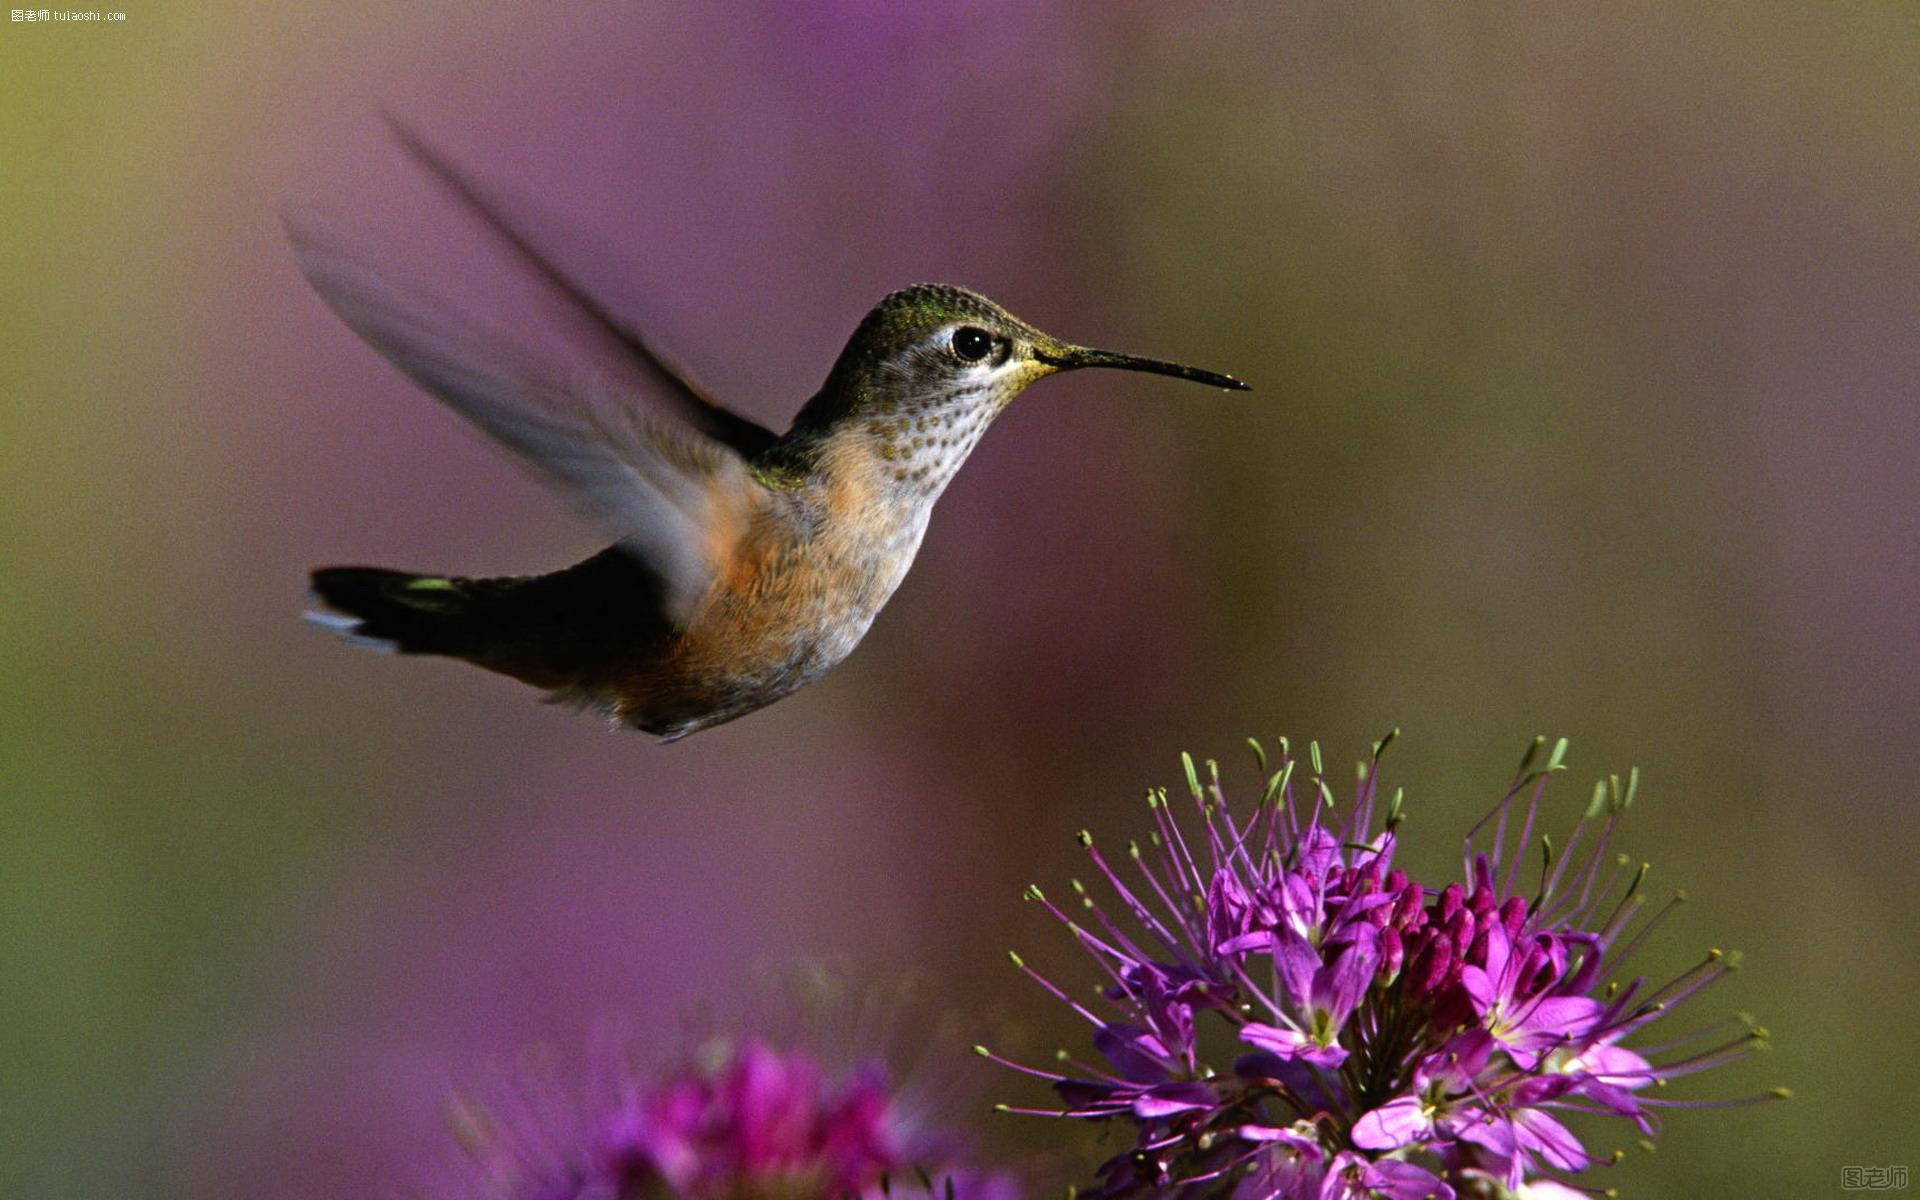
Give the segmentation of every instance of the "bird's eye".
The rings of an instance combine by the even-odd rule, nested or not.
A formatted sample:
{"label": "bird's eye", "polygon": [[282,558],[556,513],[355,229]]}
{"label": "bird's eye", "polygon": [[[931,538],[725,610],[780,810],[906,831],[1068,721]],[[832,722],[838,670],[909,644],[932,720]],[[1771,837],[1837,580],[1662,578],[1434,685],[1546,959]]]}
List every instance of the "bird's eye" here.
{"label": "bird's eye", "polygon": [[965,362],[974,363],[981,361],[987,356],[993,346],[993,339],[987,332],[975,327],[962,327],[955,330],[951,339],[951,347],[956,356]]}

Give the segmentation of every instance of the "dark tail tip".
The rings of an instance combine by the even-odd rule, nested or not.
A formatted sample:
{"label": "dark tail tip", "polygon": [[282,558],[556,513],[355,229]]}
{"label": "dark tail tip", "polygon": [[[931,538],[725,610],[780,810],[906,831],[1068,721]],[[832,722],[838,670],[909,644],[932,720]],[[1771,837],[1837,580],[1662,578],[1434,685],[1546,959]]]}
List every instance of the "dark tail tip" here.
{"label": "dark tail tip", "polygon": [[372,567],[330,567],[311,572],[312,593],[329,611],[309,611],[305,619],[356,645],[381,652],[460,654],[467,630],[468,598],[457,580]]}

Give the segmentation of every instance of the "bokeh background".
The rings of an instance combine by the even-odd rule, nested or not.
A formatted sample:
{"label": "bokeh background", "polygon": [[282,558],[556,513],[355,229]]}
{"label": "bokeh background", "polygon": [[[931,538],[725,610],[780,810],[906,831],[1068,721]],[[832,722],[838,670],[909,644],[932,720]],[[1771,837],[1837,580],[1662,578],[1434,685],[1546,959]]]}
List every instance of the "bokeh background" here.
{"label": "bokeh background", "polygon": [[[1075,829],[1125,834],[1189,747],[1250,788],[1245,735],[1316,737],[1339,759],[1400,725],[1388,772],[1414,799],[1415,860],[1439,873],[1536,731],[1574,739],[1567,818],[1596,774],[1640,764],[1647,779],[1624,844],[1694,896],[1654,960],[1738,945],[1749,965],[1701,1005],[1759,1014],[1778,1048],[1694,1089],[1729,1096],[1789,1083],[1792,1103],[1689,1114],[1603,1181],[1643,1198],[1829,1194],[1847,1165],[1914,1164],[1920,629],[1920,26],[1905,5],[1485,6],[822,3],[808,6],[121,3],[124,25],[0,25],[0,947],[0,1195],[326,1198],[390,1194],[446,1152],[437,1110],[449,1087],[533,1041],[574,1039],[613,1012],[665,1014],[736,997],[752,967],[819,954],[932,978],[945,1005],[1019,1027],[1040,1046],[1077,1035],[1066,1014],[1005,967],[1008,945],[1074,979],[1076,953],[1018,892],[1076,872]],[[1243,398],[1113,373],[1049,381],[1013,407],[948,493],[914,572],[852,661],[766,713],[662,749],[459,665],[358,655],[298,623],[304,569],[340,560],[479,573],[548,569],[597,548],[592,534],[353,339],[297,276],[275,214],[291,198],[436,254],[450,285],[484,306],[457,213],[410,177],[373,114],[401,111],[477,173],[550,211],[599,287],[641,312],[714,388],[776,425],[813,389],[867,304],[906,281],[964,281],[1063,336],[1232,370],[1258,388]],[[1038,1097],[1010,1076],[962,1107]],[[1055,1126],[998,1133],[1025,1155]]]}

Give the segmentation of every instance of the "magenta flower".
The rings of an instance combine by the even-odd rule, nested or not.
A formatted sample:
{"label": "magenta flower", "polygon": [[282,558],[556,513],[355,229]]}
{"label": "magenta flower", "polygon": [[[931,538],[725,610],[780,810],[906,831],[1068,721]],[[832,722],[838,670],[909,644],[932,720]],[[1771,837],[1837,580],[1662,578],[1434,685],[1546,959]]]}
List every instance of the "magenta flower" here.
{"label": "magenta flower", "polygon": [[1338,1068],[1349,1055],[1337,1042],[1338,1033],[1370,986],[1379,961],[1379,938],[1371,926],[1360,926],[1353,930],[1353,941],[1340,948],[1332,962],[1322,964],[1310,943],[1298,934],[1288,933],[1289,953],[1275,953],[1275,962],[1280,966],[1283,986],[1292,994],[1304,997],[1308,1025],[1305,1029],[1252,1022],[1240,1026],[1240,1039],[1285,1061],[1297,1061],[1324,1068]]}
{"label": "magenta flower", "polygon": [[[1030,889],[1091,953],[1109,978],[1103,1013],[1076,1003],[1015,956],[1015,964],[1091,1022],[1104,1067],[1068,1059],[1063,1073],[1005,1064],[1050,1081],[1063,1106],[1012,1111],[1130,1122],[1134,1144],[1101,1167],[1098,1195],[1277,1200],[1575,1194],[1559,1178],[1585,1172],[1594,1160],[1560,1118],[1570,1111],[1624,1117],[1645,1137],[1657,1133],[1659,1109],[1679,1104],[1653,1087],[1750,1053],[1765,1031],[1721,1022],[1651,1045],[1628,1046],[1735,965],[1718,949],[1664,986],[1620,977],[1625,960],[1674,907],[1672,902],[1643,919],[1645,866],[1631,872],[1608,850],[1616,823],[1637,792],[1638,774],[1603,781],[1563,849],[1533,833],[1543,787],[1563,766],[1566,743],[1532,745],[1512,786],[1465,839],[1462,880],[1429,889],[1393,867],[1402,797],[1379,802],[1378,754],[1361,766],[1357,795],[1341,816],[1314,745],[1304,802],[1286,749],[1258,804],[1244,817],[1231,813],[1214,771],[1207,787],[1187,759],[1194,818],[1179,820],[1164,790],[1148,797],[1156,825],[1146,846],[1130,844],[1125,877],[1083,834],[1080,839],[1121,913],[1111,913],[1077,880],[1073,885],[1090,926]],[[1521,863],[1537,854],[1537,878],[1522,884]]]}
{"label": "magenta flower", "polygon": [[[1542,971],[1544,957],[1560,952],[1564,968],[1564,945],[1547,936],[1523,954],[1516,952],[1504,921],[1485,927],[1484,963],[1462,967],[1459,981],[1484,1029],[1512,1059],[1531,1068],[1546,1051],[1563,1046],[1594,1026],[1603,1011],[1596,1000],[1576,995],[1552,995],[1528,990],[1528,982],[1558,977]],[[1523,908],[1516,915],[1524,923]]]}
{"label": "magenta flower", "polygon": [[1390,1200],[1422,1200],[1453,1195],[1452,1190],[1433,1173],[1410,1162],[1390,1159],[1375,1161],[1354,1152],[1341,1152],[1330,1162],[1320,1186],[1317,1200],[1372,1200],[1376,1197],[1386,1197]]}
{"label": "magenta flower", "polygon": [[750,1040],[708,1046],[701,1060],[648,1080],[631,1076],[614,1061],[588,1073],[604,1077],[572,1090],[551,1080],[520,1082],[492,1106],[464,1105],[455,1115],[468,1155],[456,1179],[440,1190],[448,1197],[517,1200],[823,1200],[916,1193],[957,1200],[1014,1200],[1019,1191],[1010,1177],[970,1172],[955,1165],[955,1140],[911,1125],[901,1115],[881,1069],[872,1066],[835,1081],[808,1055]]}

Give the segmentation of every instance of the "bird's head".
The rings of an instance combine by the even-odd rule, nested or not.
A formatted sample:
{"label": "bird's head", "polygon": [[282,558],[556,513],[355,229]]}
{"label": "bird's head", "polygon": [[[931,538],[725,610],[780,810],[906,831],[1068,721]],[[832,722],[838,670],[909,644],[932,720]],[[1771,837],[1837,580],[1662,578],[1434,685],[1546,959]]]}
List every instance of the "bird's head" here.
{"label": "bird's head", "polygon": [[1173,363],[1070,344],[1037,329],[981,295],[950,285],[920,284],[891,293],[868,313],[847,343],[822,390],[801,414],[799,424],[827,425],[851,416],[881,422],[921,423],[921,435],[950,435],[970,425],[974,434],[1034,381],[1060,371],[1100,367],[1156,373],[1232,390],[1248,386],[1229,376]]}

